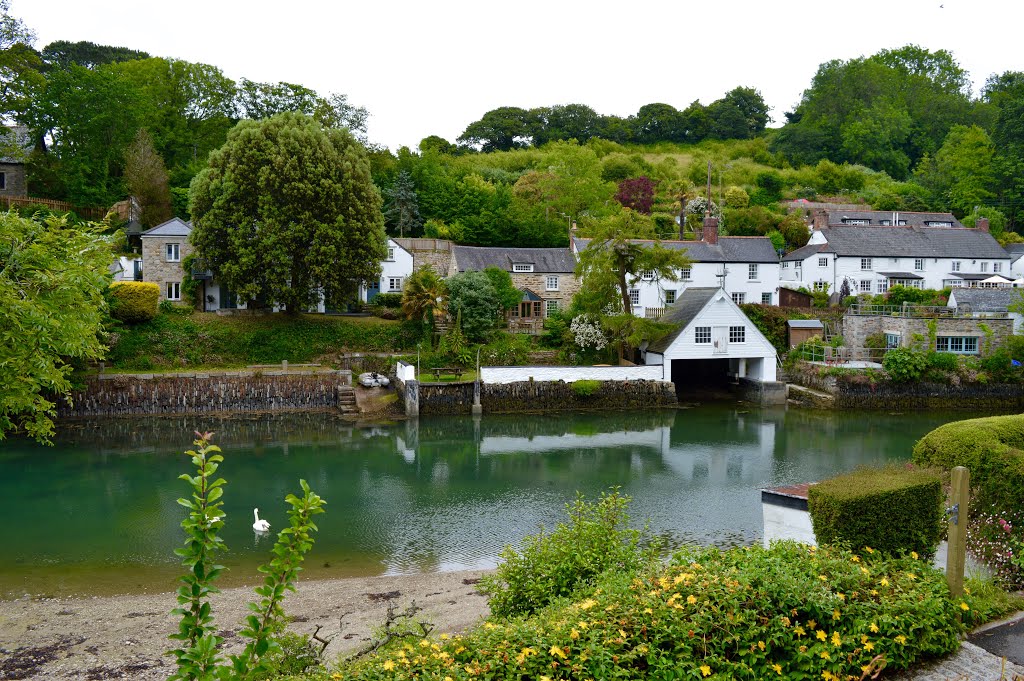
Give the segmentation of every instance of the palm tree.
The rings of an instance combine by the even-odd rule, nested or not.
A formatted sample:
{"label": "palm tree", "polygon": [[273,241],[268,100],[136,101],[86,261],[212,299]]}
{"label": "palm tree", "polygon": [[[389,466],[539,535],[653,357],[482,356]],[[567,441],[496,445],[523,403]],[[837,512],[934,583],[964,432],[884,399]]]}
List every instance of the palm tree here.
{"label": "palm tree", "polygon": [[429,324],[444,314],[447,307],[447,288],[445,283],[429,265],[423,265],[414,272],[408,279],[404,288],[402,300],[402,311],[408,319],[419,319],[425,324]]}

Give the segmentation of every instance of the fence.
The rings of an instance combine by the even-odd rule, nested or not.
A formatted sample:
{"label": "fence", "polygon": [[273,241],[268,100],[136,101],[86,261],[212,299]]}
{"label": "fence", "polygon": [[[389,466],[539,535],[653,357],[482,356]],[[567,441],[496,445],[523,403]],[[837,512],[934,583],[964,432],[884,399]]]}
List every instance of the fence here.
{"label": "fence", "polygon": [[[945,306],[929,306],[904,303],[902,306],[888,305],[853,304],[847,309],[846,314],[856,316],[881,316],[906,318],[969,317],[973,315],[970,306],[949,307]],[[1009,313],[996,311],[985,311],[986,316],[1000,318],[1006,318]]]}
{"label": "fence", "polygon": [[[798,353],[801,359],[812,362],[821,362],[829,364],[835,363],[837,364],[851,362],[866,362],[881,363],[888,349],[882,348],[838,347],[809,345],[801,347]],[[794,350],[790,352],[798,352]]]}
{"label": "fence", "polygon": [[0,200],[8,209],[22,207],[44,207],[57,212],[72,212],[89,219],[102,219],[106,212],[101,208],[76,206],[66,201],[29,197],[19,197],[3,196]]}
{"label": "fence", "polygon": [[645,307],[645,319],[659,319],[663,317],[666,311],[666,307]]}

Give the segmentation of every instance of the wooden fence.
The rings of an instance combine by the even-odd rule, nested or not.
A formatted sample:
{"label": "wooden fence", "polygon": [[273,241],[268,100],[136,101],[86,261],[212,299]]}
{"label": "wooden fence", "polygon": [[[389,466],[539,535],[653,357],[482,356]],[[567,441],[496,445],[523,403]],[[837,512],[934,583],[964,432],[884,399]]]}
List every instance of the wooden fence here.
{"label": "wooden fence", "polygon": [[0,205],[4,205],[8,209],[24,207],[44,207],[53,211],[62,212],[73,212],[82,217],[89,219],[102,219],[105,215],[104,208],[75,206],[69,202],[51,199],[28,197],[0,196]]}

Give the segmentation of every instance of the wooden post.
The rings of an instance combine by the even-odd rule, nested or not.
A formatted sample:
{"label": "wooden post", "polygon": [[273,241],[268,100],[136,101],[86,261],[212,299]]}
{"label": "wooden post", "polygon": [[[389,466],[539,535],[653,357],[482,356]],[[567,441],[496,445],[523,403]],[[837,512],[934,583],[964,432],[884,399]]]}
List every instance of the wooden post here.
{"label": "wooden post", "polygon": [[946,577],[952,596],[957,597],[962,596],[965,569],[966,549],[966,532],[969,515],[969,489],[970,475],[968,469],[962,466],[952,468],[951,505],[947,510],[947,515],[949,519],[948,536],[948,546],[946,570]]}

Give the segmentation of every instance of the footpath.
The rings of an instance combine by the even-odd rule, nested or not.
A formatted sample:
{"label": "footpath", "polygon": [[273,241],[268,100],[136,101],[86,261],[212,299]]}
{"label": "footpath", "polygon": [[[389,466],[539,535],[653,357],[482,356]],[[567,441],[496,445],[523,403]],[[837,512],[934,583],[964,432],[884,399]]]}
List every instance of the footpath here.
{"label": "footpath", "polygon": [[991,623],[972,632],[956,654],[931,664],[918,666],[892,678],[902,681],[1009,681],[1024,680],[1024,613],[1019,613],[1009,619]]}

